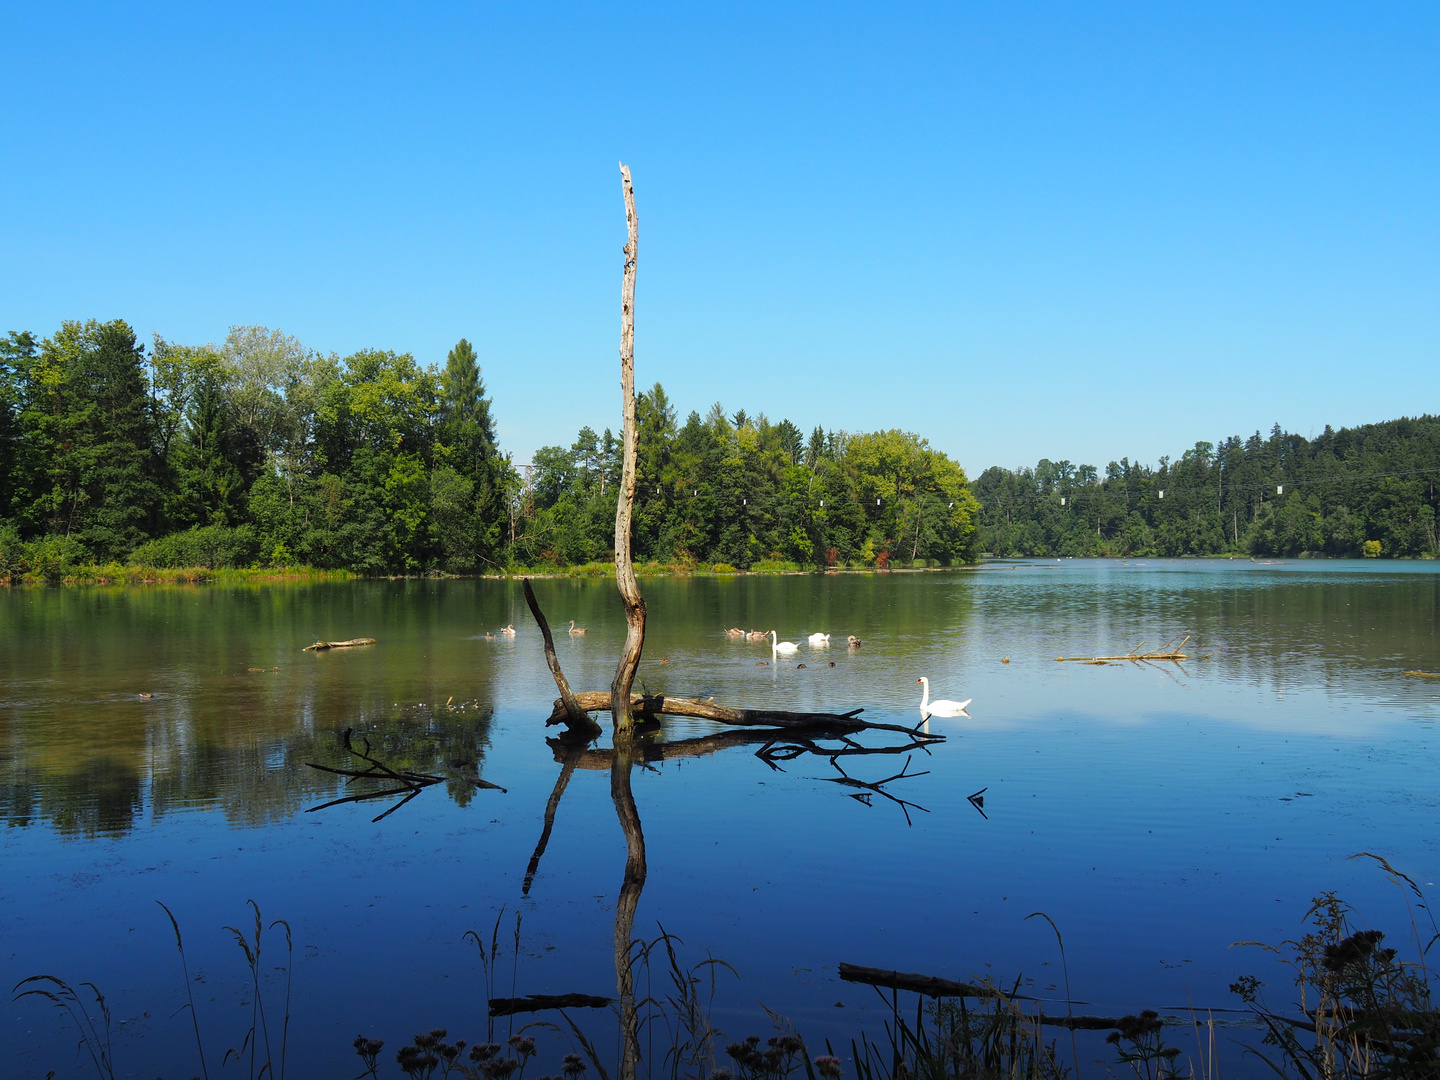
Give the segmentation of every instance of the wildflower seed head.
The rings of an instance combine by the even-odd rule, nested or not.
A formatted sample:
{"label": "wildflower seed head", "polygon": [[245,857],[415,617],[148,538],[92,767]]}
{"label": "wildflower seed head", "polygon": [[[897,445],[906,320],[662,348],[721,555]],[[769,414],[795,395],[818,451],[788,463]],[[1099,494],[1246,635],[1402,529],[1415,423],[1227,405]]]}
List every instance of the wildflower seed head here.
{"label": "wildflower seed head", "polygon": [[1327,970],[1338,973],[1350,964],[1363,962],[1370,957],[1384,936],[1382,931],[1368,930],[1356,933],[1335,944],[1326,946],[1322,962]]}
{"label": "wildflower seed head", "polygon": [[841,1073],[841,1063],[838,1057],[831,1055],[822,1055],[815,1058],[813,1063],[818,1073],[826,1080],[839,1080]]}

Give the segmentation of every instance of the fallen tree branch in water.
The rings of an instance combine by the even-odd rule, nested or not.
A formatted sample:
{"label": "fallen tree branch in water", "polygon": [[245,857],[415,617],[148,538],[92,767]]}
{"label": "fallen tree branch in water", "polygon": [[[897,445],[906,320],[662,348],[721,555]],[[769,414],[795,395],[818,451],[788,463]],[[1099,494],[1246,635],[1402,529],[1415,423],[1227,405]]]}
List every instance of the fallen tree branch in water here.
{"label": "fallen tree branch in water", "polygon": [[[919,994],[937,999],[955,997],[1045,1003],[1045,999],[1022,994],[1005,992],[994,986],[959,982],[935,976],[867,967],[841,962],[838,967],[839,977],[844,981]],[[1042,1015],[1032,1017],[1041,1024],[1078,1030],[1105,1030],[1119,1027],[1123,1018],[1082,1015]],[[1229,1008],[1207,1008],[1202,1010],[1192,1005],[1168,1007],[1193,1013],[1235,1013],[1246,1011]],[[1284,1023],[1304,1029],[1313,1027],[1304,1021],[1281,1017]],[[1084,1002],[1056,1002],[1052,1004],[1088,1004]]]}
{"label": "fallen tree branch in water", "polygon": [[1055,662],[1067,662],[1072,661],[1093,664],[1115,661],[1143,662],[1163,660],[1168,661],[1178,661],[1187,659],[1188,655],[1180,651],[1191,636],[1187,634],[1175,644],[1176,639],[1172,638],[1156,649],[1148,652],[1139,652],[1145,643],[1143,642],[1126,654],[1106,656],[1070,657],[1057,657]]}
{"label": "fallen tree branch in water", "polygon": [[372,645],[376,643],[376,639],[370,638],[357,638],[343,641],[317,641],[313,644],[305,647],[302,651],[323,651],[335,648],[342,648],[359,646]]}
{"label": "fallen tree branch in water", "polygon": [[564,714],[562,718],[572,734],[593,738],[601,733],[601,728],[579,705],[558,660],[549,626],[535,596],[530,581],[528,578],[522,580],[523,590],[528,606],[542,633],[546,660],[561,696],[559,700]]}

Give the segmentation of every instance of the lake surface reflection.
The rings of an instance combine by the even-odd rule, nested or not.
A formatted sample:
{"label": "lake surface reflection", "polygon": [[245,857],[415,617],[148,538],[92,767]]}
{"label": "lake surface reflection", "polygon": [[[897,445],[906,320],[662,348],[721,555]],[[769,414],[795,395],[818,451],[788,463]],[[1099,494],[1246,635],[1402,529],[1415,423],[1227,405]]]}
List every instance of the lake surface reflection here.
{"label": "lake surface reflection", "polygon": [[[1235,1007],[1226,985],[1242,972],[1272,975],[1267,959],[1229,944],[1294,936],[1312,895],[1335,889],[1375,927],[1402,929],[1404,900],[1356,851],[1381,853],[1425,886],[1440,873],[1439,682],[1402,674],[1440,668],[1440,574],[1434,564],[1168,561],[992,563],[970,573],[642,581],[652,617],[637,688],[757,708],[848,711],[891,724],[917,724],[920,675],[939,697],[974,700],[969,717],[929,721],[947,741],[902,755],[842,759],[845,773],[866,780],[920,771],[885,788],[915,809],[835,784],[831,762],[809,754],[768,764],[738,735],[665,751],[720,730],[704,721],[674,721],[620,769],[606,739],[582,753],[546,742],[553,687],[518,582],[462,581],[146,590],[17,589],[0,592],[0,799],[7,926],[0,951],[10,983],[43,972],[99,984],[117,1016],[117,1074],[188,1076],[198,1071],[165,902],[181,922],[209,1054],[237,1045],[249,1024],[248,971],[223,925],[244,925],[247,898],[294,927],[296,996],[289,1061],[294,1075],[349,1076],[359,1071],[349,1044],[362,1031],[396,1046],[435,1025],[473,1041],[484,1034],[485,988],[469,929],[487,936],[500,908],[523,915],[518,961],[503,953],[500,991],[614,995],[617,906],[638,937],[675,933],[692,961],[713,953],[741,974],[720,984],[718,1020],[733,1037],[769,1031],[758,1001],[788,1016],[813,1044],[882,1026],[874,991],[838,980],[840,961],[959,978],[1024,976],[1030,993],[1060,998],[1059,955],[1041,909],[1064,931],[1073,992],[1096,1014],[1187,1004]],[[559,655],[575,688],[607,689],[625,629],[613,582],[538,581],[535,590],[552,623],[588,626],[583,638],[559,634]],[[350,729],[388,763],[446,779],[377,822],[389,801],[310,809],[355,789],[306,763],[348,767],[339,732]],[[8,1075],[79,1074],[81,1063],[61,1018],[32,999],[10,1005],[1,1028]],[[1055,657],[1116,653],[1189,633],[1184,664],[1058,665]],[[802,649],[772,665],[769,646],[726,639],[727,626],[778,631]],[[378,638],[375,647],[304,654],[313,639]],[[623,830],[622,786],[643,829],[643,866],[636,867],[637,828]],[[833,634],[828,650],[803,643],[813,630]],[[516,637],[485,637],[512,622]]]}

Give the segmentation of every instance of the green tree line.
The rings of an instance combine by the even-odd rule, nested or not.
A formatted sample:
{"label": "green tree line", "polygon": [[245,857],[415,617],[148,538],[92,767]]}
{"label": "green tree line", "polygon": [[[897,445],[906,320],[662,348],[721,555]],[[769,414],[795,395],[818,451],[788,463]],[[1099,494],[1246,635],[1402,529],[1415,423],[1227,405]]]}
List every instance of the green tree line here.
{"label": "green tree line", "polygon": [[[220,345],[186,346],[157,337],[147,347],[124,321],[66,322],[49,338],[13,331],[0,341],[0,579],[26,572],[51,578],[80,563],[216,567],[305,565],[374,574],[470,572],[549,563],[561,565],[611,558],[620,450],[615,436],[583,428],[570,448],[543,447],[521,473],[497,447],[492,410],[473,346],[461,339],[440,368],[422,366],[409,354],[365,349],[344,358],[307,349],[290,336],[261,327],[235,327]],[[633,543],[637,558],[751,566],[771,559],[809,565],[972,562],[977,552],[978,507],[960,467],[914,434],[813,432],[807,441],[795,425],[713,407],[704,419],[693,411],[682,426],[659,384],[639,399],[639,479]]]}
{"label": "green tree line", "polygon": [[1034,469],[989,468],[975,480],[974,490],[982,505],[978,541],[984,551],[1002,556],[1181,555],[1227,554],[1434,557],[1437,553],[1437,483],[1440,479],[1440,418],[1427,415],[1324,432],[1313,440],[1274,427],[1269,436],[1231,437],[1218,444],[1198,442],[1176,460],[1163,456],[1155,469],[1125,460],[1109,463],[1102,477],[1095,466],[1041,460]]}
{"label": "green tree line", "polygon": [[[979,509],[962,468],[918,435],[895,430],[871,433],[841,433],[815,428],[807,438],[789,419],[772,424],[763,414],[729,413],[717,402],[704,417],[692,410],[682,424],[660,383],[637,397],[637,489],[633,521],[633,548],[640,558],[749,567],[784,561],[802,566],[950,564],[974,561],[978,552],[975,524]],[[520,561],[576,563],[605,558],[611,553],[621,446],[610,430],[600,434],[585,426],[570,447],[544,447],[536,452],[514,543]]]}
{"label": "green tree line", "polygon": [[308,350],[286,334],[257,327],[235,327],[220,346],[185,347],[157,338],[148,350],[127,323],[67,322],[50,338],[12,332],[0,344],[0,561],[48,566],[129,561],[151,566],[284,566],[296,563],[374,573],[411,573],[437,566],[468,570],[503,560],[503,526],[514,473],[496,447],[490,407],[473,348],[464,339],[450,352],[443,371],[420,367],[409,354],[364,350],[342,359]]}

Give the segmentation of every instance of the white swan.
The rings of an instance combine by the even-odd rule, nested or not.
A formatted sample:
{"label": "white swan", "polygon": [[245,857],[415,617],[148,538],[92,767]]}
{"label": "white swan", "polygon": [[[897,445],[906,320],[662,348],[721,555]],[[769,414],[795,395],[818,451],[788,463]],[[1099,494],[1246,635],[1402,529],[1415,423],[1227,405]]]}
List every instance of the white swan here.
{"label": "white swan", "polygon": [[507,637],[513,637],[517,635],[512,623],[501,629],[500,633]]}
{"label": "white swan", "polygon": [[778,641],[777,632],[773,630],[769,633],[772,638],[772,655],[788,655],[798,652],[799,647],[796,643]]}
{"label": "white swan", "polygon": [[809,634],[808,640],[809,644],[814,647],[828,646],[830,639],[830,634],[820,632]]}
{"label": "white swan", "polygon": [[921,677],[916,681],[924,686],[920,708],[921,712],[928,716],[938,716],[942,717],[962,715],[973,699],[968,699],[963,702],[957,702],[945,699],[939,699],[933,702],[929,700],[930,689],[927,677]]}

